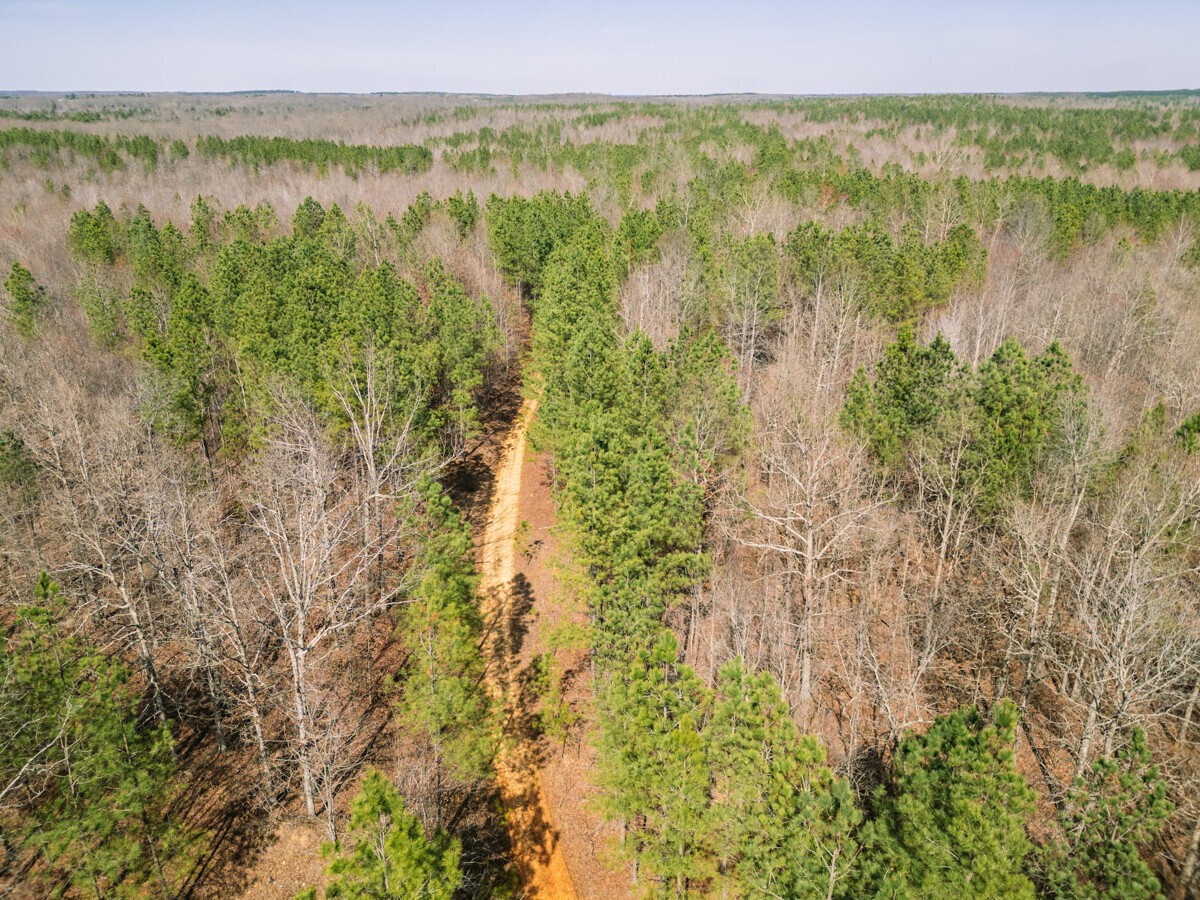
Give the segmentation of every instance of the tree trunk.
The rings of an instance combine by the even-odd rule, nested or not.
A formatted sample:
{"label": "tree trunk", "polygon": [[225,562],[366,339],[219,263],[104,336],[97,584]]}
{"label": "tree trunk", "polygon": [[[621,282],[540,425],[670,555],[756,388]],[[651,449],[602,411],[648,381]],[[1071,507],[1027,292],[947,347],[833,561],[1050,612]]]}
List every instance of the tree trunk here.
{"label": "tree trunk", "polygon": [[293,671],[293,700],[297,723],[297,732],[299,759],[302,775],[303,793],[308,816],[312,817],[316,816],[314,784],[310,755],[307,703],[305,693],[305,649],[289,647],[288,651]]}

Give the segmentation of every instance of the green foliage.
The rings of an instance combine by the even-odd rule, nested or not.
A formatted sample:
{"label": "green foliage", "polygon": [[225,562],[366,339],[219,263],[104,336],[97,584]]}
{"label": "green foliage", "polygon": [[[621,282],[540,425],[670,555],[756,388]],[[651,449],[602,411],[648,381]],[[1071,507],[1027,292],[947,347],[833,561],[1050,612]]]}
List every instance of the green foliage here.
{"label": "green foliage", "polygon": [[[75,214],[69,244],[87,268],[77,292],[98,341],[110,346],[131,341],[158,377],[164,402],[155,421],[181,441],[201,440],[207,452],[240,449],[267,402],[271,380],[285,377],[337,424],[344,415],[333,390],[364,385],[368,355],[381,373],[388,408],[406,418],[412,414],[418,438],[459,452],[479,426],[474,404],[500,336],[487,298],[474,298],[436,262],[425,274],[426,299],[389,264],[359,260],[357,232],[336,204],[325,209],[308,197],[294,214],[292,234],[274,237],[275,215],[268,207],[233,209],[221,220],[209,202],[199,197],[192,206],[192,223],[186,235],[169,223],[158,229],[143,208],[122,222],[104,204]],[[128,267],[133,283],[125,295],[115,293],[111,272]]]}
{"label": "green foliage", "polygon": [[99,896],[138,896],[149,885],[168,897],[189,873],[199,850],[196,837],[170,818],[170,807],[179,790],[171,733],[165,725],[150,728],[139,723],[140,696],[133,688],[126,668],[71,632],[63,620],[57,586],[43,573],[36,586],[36,604],[19,609],[16,628],[0,647],[0,729],[0,782],[17,785],[23,801],[18,822],[23,845],[38,850],[47,862],[47,876],[67,879],[80,890]]}
{"label": "green foliage", "polygon": [[388,223],[401,249],[406,251],[413,242],[428,225],[432,218],[434,203],[431,195],[427,192],[421,192],[406,209],[398,223],[389,216]]}
{"label": "green foliage", "polygon": [[886,347],[883,359],[877,364],[875,381],[871,382],[863,369],[859,369],[850,382],[842,415],[843,424],[864,439],[882,462],[889,466],[901,465],[907,448],[921,433],[934,429],[951,404],[958,401],[959,390],[956,383],[961,375],[961,369],[947,341],[939,334],[928,347],[918,346],[912,327],[901,327],[896,341]]}
{"label": "green foliage", "polygon": [[735,462],[750,433],[750,412],[737,385],[734,361],[728,347],[717,332],[709,329],[693,337],[686,337],[673,345],[665,362],[660,399],[666,432],[671,438],[680,473],[694,484],[708,488],[715,485],[722,471]]}
{"label": "green foliage", "polygon": [[210,202],[204,196],[197,196],[190,206],[191,221],[188,233],[188,238],[196,252],[201,254],[209,252],[214,246],[217,237],[216,232],[217,221],[216,212]]}
{"label": "green foliage", "polygon": [[464,199],[460,188],[451,196],[446,199],[446,206],[451,219],[454,223],[460,239],[464,239],[473,231],[481,213],[481,208],[473,191],[469,191]]}
{"label": "green foliage", "polygon": [[489,772],[493,743],[493,710],[482,686],[483,660],[479,649],[483,628],[476,592],[477,583],[470,530],[435,482],[422,488],[432,532],[417,563],[423,576],[402,616],[401,629],[411,655],[400,681],[401,695],[396,712],[407,729],[424,740],[429,748],[435,782],[436,826],[441,828],[442,804],[449,791],[477,782]]}
{"label": "green foliage", "polygon": [[0,159],[6,160],[13,154],[24,155],[43,168],[59,165],[74,156],[90,160],[103,172],[110,173],[124,169],[127,158],[140,160],[148,172],[155,170],[162,150],[163,142],[144,135],[108,137],[84,132],[14,128],[0,131]]}
{"label": "green foliage", "polygon": [[1078,375],[1072,373],[1069,359],[1058,343],[1053,343],[1038,357],[1030,358],[1016,341],[1008,339],[979,367],[971,388],[974,414],[978,421],[978,439],[968,458],[985,498],[997,499],[1009,488],[1026,489],[1038,468],[1062,434],[1064,422],[1082,402],[1082,385]]}
{"label": "green foliage", "polygon": [[915,455],[944,462],[955,470],[946,475],[970,488],[985,515],[997,511],[1004,497],[1027,492],[1039,467],[1048,464],[1071,422],[1079,416],[1085,403],[1082,384],[1061,347],[1054,342],[1039,356],[1031,358],[1015,340],[1008,339],[973,373],[962,367],[941,334],[927,348],[917,344],[912,329],[904,327],[876,367],[874,383],[860,368],[849,384],[841,423],[867,443],[886,470],[903,475]]}
{"label": "green foliage", "polygon": [[1158,768],[1153,766],[1144,731],[1135,727],[1128,745],[1113,758],[1098,759],[1089,773],[1071,789],[1059,813],[1060,835],[1039,849],[1037,871],[1044,896],[1066,900],[1155,900],[1162,897],[1159,882],[1141,852],[1153,843],[1174,807],[1167,797],[1167,785]]}
{"label": "green foliage", "polygon": [[196,143],[196,149],[203,158],[227,158],[231,165],[248,167],[256,171],[261,167],[287,161],[297,163],[306,171],[316,166],[320,172],[339,164],[352,178],[369,169],[381,172],[395,171],[412,174],[428,171],[432,164],[432,154],[428,148],[417,145],[378,146],[350,145],[340,142],[313,139],[299,140],[280,137],[240,136],[227,139],[215,136],[201,136]]}
{"label": "green foliage", "polygon": [[630,210],[624,214],[613,239],[614,253],[614,265],[621,279],[627,278],[631,270],[638,265],[654,260],[658,253],[658,242],[665,230],[656,211]]}
{"label": "green foliage", "polygon": [[1200,411],[1184,420],[1175,432],[1176,440],[1186,453],[1191,454],[1200,449]]}
{"label": "green foliage", "polygon": [[586,197],[554,192],[544,192],[531,199],[490,197],[485,211],[491,248],[506,275],[535,297],[541,294],[543,268],[556,248],[567,243],[584,225],[599,227],[599,220]]}
{"label": "green foliage", "polygon": [[1200,146],[1185,146],[1180,149],[1177,154],[1179,158],[1187,167],[1190,171],[1200,171]]}
{"label": "green foliage", "polygon": [[719,672],[712,715],[705,731],[712,782],[712,807],[708,826],[714,856],[723,872],[730,872],[741,896],[823,897],[839,895],[858,851],[855,832],[861,817],[847,782],[834,778],[824,764],[824,750],[813,737],[800,737],[774,680],[768,673],[749,674],[740,659],[726,664]]}
{"label": "green foliage", "polygon": [[985,266],[986,252],[972,229],[964,225],[954,227],[943,241],[926,243],[913,231],[907,231],[900,242],[895,242],[885,231],[869,224],[831,232],[813,221],[802,225],[789,235],[786,245],[795,274],[801,284],[814,293],[823,285],[832,285],[840,281],[853,282],[866,309],[893,321],[906,321],[948,301],[956,287],[981,281]]}
{"label": "green foliage", "polygon": [[564,675],[554,653],[544,653],[537,659],[535,687],[541,702],[539,717],[542,734],[565,751],[566,746],[574,733],[581,717],[566,697],[564,691]]}
{"label": "green foliage", "polygon": [[712,864],[705,851],[709,774],[701,728],[705,712],[705,690],[689,667],[677,664],[677,646],[672,634],[663,630],[649,648],[638,652],[627,667],[611,680],[600,703],[602,733],[598,749],[599,777],[610,813],[635,825],[626,850],[652,873],[682,892],[688,882],[712,876]]}
{"label": "green foliage", "polygon": [[36,486],[37,466],[21,438],[8,429],[0,433],[0,485],[22,492],[28,492],[34,490]]}
{"label": "green foliage", "polygon": [[775,332],[785,313],[781,300],[781,274],[778,250],[773,235],[754,235],[718,248],[714,261],[716,290],[717,318],[737,356],[739,368],[748,373],[752,371],[756,361],[762,357],[767,341]]}
{"label": "green foliage", "polygon": [[426,277],[431,295],[424,315],[432,340],[434,383],[433,398],[453,436],[452,445],[460,447],[479,429],[474,398],[483,387],[483,376],[491,354],[501,341],[492,308],[486,296],[477,301],[470,298],[462,284],[447,272],[440,262],[435,261],[427,268]]}
{"label": "green foliage", "polygon": [[292,233],[294,238],[302,240],[312,240],[316,237],[325,219],[325,210],[310,195],[301,203],[292,219]]}
{"label": "green foliage", "polygon": [[[326,871],[329,879],[324,895],[327,899],[360,900],[450,900],[463,879],[460,869],[461,843],[439,830],[431,839],[426,836],[417,818],[408,812],[394,785],[378,770],[368,769],[361,782],[358,794],[352,799],[347,834],[337,845],[325,845],[324,852],[333,858]],[[316,897],[311,888],[307,896]]]}
{"label": "green foliage", "polygon": [[72,216],[68,232],[68,246],[74,255],[87,263],[99,266],[114,265],[123,248],[123,231],[109,207],[101,200],[93,211],[80,210]]}
{"label": "green foliage", "polygon": [[873,801],[874,816],[863,832],[863,866],[858,896],[898,898],[1033,898],[1033,885],[1023,873],[1024,861],[1031,849],[1024,822],[1033,809],[1035,796],[1014,767],[1012,749],[1017,712],[1014,704],[1007,702],[998,705],[991,725],[973,708],[937,718],[925,734],[905,737],[896,752],[889,781],[878,789]]}
{"label": "green foliage", "polygon": [[7,310],[8,317],[18,332],[27,337],[33,334],[37,318],[46,304],[45,289],[36,283],[30,271],[14,261],[4,284],[9,300]]}

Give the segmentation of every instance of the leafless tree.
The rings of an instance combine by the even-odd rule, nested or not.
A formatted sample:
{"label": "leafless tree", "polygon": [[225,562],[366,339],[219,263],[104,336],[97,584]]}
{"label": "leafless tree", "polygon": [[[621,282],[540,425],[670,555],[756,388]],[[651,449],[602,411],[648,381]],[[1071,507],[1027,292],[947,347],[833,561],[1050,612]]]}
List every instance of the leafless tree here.
{"label": "leafless tree", "polygon": [[[398,565],[396,578],[378,578],[378,555],[386,550],[401,553],[404,548],[399,531],[373,528],[367,520],[375,514],[384,487],[378,468],[373,492],[339,464],[339,454],[323,431],[312,409],[287,391],[278,390],[269,438],[258,460],[249,494],[250,526],[264,543],[263,561],[249,572],[288,661],[295,750],[307,812],[315,816],[318,783],[313,752],[320,731],[315,692],[321,662],[334,645],[402,599],[405,583]],[[358,428],[363,445],[382,453],[390,473],[411,471],[415,463],[392,451],[369,413],[370,422]],[[374,409],[373,401],[364,399],[366,410]]]}
{"label": "leafless tree", "polygon": [[865,534],[869,531],[872,515],[892,499],[866,478],[865,449],[845,442],[831,429],[798,423],[782,427],[771,436],[761,455],[762,491],[742,498],[753,520],[759,527],[742,537],[744,545],[776,559],[780,566],[774,573],[781,583],[782,608],[776,615],[794,631],[788,643],[797,649],[798,670],[793,677],[781,678],[784,684],[795,683],[800,704],[806,708],[812,699],[814,656],[823,618],[828,614],[833,597],[850,584]]}

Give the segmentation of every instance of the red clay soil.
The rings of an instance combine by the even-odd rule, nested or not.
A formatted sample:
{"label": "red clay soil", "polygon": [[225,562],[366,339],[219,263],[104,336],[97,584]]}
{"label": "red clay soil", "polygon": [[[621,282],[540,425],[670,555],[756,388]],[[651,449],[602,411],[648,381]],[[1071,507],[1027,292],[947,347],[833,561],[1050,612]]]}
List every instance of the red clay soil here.
{"label": "red clay soil", "polygon": [[488,628],[484,651],[488,657],[487,686],[493,697],[503,702],[505,735],[507,739],[495,762],[497,783],[505,810],[514,864],[526,897],[572,900],[577,897],[561,846],[559,835],[544,798],[540,779],[537,741],[531,716],[522,700],[522,670],[520,664],[526,617],[530,611],[524,584],[516,569],[520,490],[528,423],[537,410],[536,402],[524,404],[505,443],[497,467],[488,516],[478,551],[484,618]]}
{"label": "red clay soil", "polygon": [[[530,897],[577,897],[583,900],[618,900],[632,896],[629,867],[615,862],[618,827],[605,821],[597,805],[598,791],[594,785],[594,754],[581,728],[565,748],[541,738],[531,739],[523,752],[528,764],[536,768],[542,813],[553,836],[554,851],[565,861],[572,893],[552,893],[536,886]],[[550,636],[564,624],[585,625],[587,612],[574,603],[560,580],[560,564],[563,551],[554,534],[555,512],[550,491],[549,458],[527,452],[520,470],[514,538],[507,544],[514,549],[512,580],[517,600],[514,629],[519,638],[515,643],[511,669],[515,679],[518,710],[527,721],[523,733],[532,734],[536,701],[528,687],[534,661],[550,645]],[[582,651],[562,649],[556,652],[566,679],[567,697],[579,712],[590,715],[592,700],[587,658]]]}

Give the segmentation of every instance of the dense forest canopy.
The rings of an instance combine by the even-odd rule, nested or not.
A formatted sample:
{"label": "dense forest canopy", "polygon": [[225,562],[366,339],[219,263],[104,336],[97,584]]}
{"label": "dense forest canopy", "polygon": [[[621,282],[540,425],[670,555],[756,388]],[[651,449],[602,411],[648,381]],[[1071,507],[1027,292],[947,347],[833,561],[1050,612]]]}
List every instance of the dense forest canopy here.
{"label": "dense forest canopy", "polygon": [[[1200,892],[1200,626],[1200,153],[1197,97],[1180,94],[898,97],[537,102],[484,99],[295,96],[0,98],[0,313],[0,884],[40,896],[521,897],[561,853],[573,896],[1161,898]],[[530,422],[530,450],[515,462],[513,534],[488,547],[504,471]],[[537,810],[548,850],[523,847],[525,807]],[[510,790],[518,765],[534,773],[524,801]],[[302,851],[273,832],[300,822]]]}

